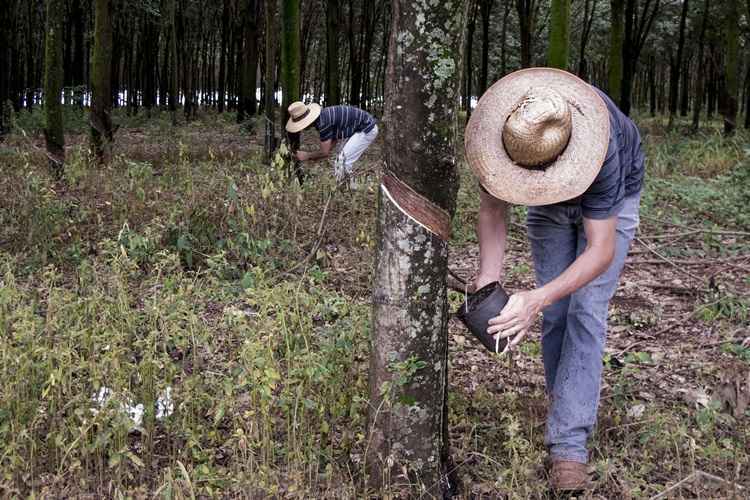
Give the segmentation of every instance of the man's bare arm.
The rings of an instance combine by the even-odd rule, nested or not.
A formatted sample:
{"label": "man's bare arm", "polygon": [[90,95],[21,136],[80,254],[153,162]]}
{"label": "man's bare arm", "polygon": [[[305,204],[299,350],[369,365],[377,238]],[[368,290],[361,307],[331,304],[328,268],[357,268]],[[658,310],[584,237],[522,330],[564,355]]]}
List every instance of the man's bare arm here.
{"label": "man's bare arm", "polygon": [[586,249],[562,274],[541,288],[513,294],[500,315],[490,320],[489,334],[498,334],[503,338],[516,336],[509,345],[509,349],[518,344],[524,337],[528,328],[532,325],[537,315],[546,307],[571,294],[589,283],[608,269],[614,257],[616,237],[617,216],[602,220],[584,219],[584,228],[587,239]]}
{"label": "man's bare arm", "polygon": [[298,160],[303,161],[309,160],[312,161],[326,158],[330,156],[335,140],[331,139],[320,142],[320,150],[311,152],[303,151],[298,151],[296,154]]}

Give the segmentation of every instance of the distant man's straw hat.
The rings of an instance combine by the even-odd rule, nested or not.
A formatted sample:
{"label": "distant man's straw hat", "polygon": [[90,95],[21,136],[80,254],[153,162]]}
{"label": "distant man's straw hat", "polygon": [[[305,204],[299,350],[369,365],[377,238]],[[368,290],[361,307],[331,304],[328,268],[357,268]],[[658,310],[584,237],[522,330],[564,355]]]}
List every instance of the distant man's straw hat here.
{"label": "distant man's straw hat", "polygon": [[291,133],[296,133],[301,131],[311,124],[317,119],[321,112],[321,107],[317,104],[313,103],[308,106],[301,102],[294,102],[287,108],[290,116],[286,125],[286,130]]}
{"label": "distant man's straw hat", "polygon": [[467,161],[485,189],[493,196],[511,203],[530,206],[551,204],[578,197],[593,183],[604,161],[609,142],[609,112],[602,98],[593,87],[570,73],[552,68],[530,68],[509,74],[491,86],[481,98],[468,123],[465,134],[465,144]]}

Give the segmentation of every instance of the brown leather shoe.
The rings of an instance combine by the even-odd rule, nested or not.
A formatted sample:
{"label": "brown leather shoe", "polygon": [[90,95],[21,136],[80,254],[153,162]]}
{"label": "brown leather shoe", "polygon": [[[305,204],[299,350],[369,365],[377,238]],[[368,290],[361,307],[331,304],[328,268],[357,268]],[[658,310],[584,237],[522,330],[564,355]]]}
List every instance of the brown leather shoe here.
{"label": "brown leather shoe", "polygon": [[550,489],[559,492],[565,492],[582,491],[590,488],[590,479],[587,470],[586,464],[572,461],[560,460],[553,460],[549,477]]}

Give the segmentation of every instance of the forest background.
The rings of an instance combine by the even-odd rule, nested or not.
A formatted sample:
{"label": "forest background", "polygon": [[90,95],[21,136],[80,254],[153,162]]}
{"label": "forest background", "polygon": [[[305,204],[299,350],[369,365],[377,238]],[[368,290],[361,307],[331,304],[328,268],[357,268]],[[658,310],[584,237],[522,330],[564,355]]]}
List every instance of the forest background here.
{"label": "forest background", "polygon": [[[4,0],[0,6],[0,433],[0,495],[97,496],[360,498],[379,489],[380,495],[430,497],[451,489],[416,473],[411,462],[396,471],[377,462],[392,451],[373,442],[373,422],[414,406],[413,394],[430,399],[418,381],[428,364],[418,355],[392,361],[376,386],[370,378],[373,284],[378,279],[374,256],[383,250],[377,199],[381,172],[398,167],[399,146],[384,133],[360,163],[361,190],[349,191],[336,184],[327,163],[301,168],[287,154],[299,139],[282,135],[286,105],[295,100],[360,106],[381,119],[385,131],[399,120],[387,110],[399,97],[389,93],[389,50],[395,21],[405,35],[423,41],[418,22],[404,26],[404,19],[447,20],[439,61],[420,60],[435,82],[444,77],[456,88],[437,101],[454,123],[435,132],[460,146],[464,124],[477,100],[492,82],[523,66],[562,66],[607,91],[641,128],[648,160],[641,226],[611,311],[602,403],[591,466],[598,498],[743,497],[750,486],[750,210],[750,0],[469,0],[461,2],[325,0]],[[545,399],[538,336],[510,358],[489,357],[452,318],[446,328],[448,383],[445,425],[451,451],[439,464],[464,497],[544,497],[543,442]],[[476,221],[479,191],[459,148],[424,152],[416,167],[455,158],[461,183],[449,202],[454,230],[447,261],[452,281],[469,280],[477,268]],[[534,286],[521,206],[514,210],[505,286],[514,291]],[[434,198],[441,187],[415,177],[415,189]],[[423,103],[413,102],[403,116],[421,116]],[[448,292],[449,310],[457,309],[463,294]],[[315,144],[315,134],[305,134],[302,144]]]}

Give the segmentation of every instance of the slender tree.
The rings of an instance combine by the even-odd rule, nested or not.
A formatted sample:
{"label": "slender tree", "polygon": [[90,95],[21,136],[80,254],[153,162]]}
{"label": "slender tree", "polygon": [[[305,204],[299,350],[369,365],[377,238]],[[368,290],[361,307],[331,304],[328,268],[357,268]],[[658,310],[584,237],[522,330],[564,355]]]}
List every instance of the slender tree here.
{"label": "slender tree", "polygon": [[[693,107],[693,112],[691,130],[695,134],[699,129],[700,115],[704,97],[704,83],[706,78],[704,74],[697,74],[695,97]],[[699,36],[697,58],[700,65],[702,65],[704,60],[704,54],[705,36],[709,11],[709,0],[704,0],[704,4],[702,14],[701,27]]]}
{"label": "slender tree", "polygon": [[568,70],[568,62],[570,27],[570,0],[552,0],[550,16],[550,26],[548,56],[547,66]]}
{"label": "slender tree", "polygon": [[[281,0],[282,9],[281,16],[282,23],[281,30],[282,35],[281,42],[281,71],[282,93],[282,124],[286,123],[289,117],[288,108],[291,103],[300,100],[300,0]],[[296,151],[300,144],[300,133],[289,133],[287,135],[291,151]],[[301,166],[295,159],[292,168],[301,184],[303,177]]]}
{"label": "slender tree", "polygon": [[586,57],[585,57],[587,45],[589,40],[596,11],[598,0],[585,0],[584,9],[583,26],[581,36],[579,53],[578,76],[588,81],[589,75],[589,70]]}
{"label": "slender tree", "polygon": [[242,65],[242,79],[240,95],[240,105],[238,111],[238,121],[243,122],[247,117],[255,114],[257,110],[256,101],[256,88],[258,56],[258,50],[257,39],[258,35],[257,24],[258,11],[257,10],[257,0],[245,0],[245,5],[243,19],[243,33],[244,49],[242,53],[243,58]]}
{"label": "slender tree", "polygon": [[[12,12],[9,8],[0,9],[0,67],[5,68],[12,68],[12,51],[10,31]],[[8,118],[6,116],[6,108],[11,96],[11,71],[5,70],[0,72],[0,141],[9,128]]]}
{"label": "slender tree", "polygon": [[530,67],[532,62],[534,35],[536,23],[538,4],[538,0],[516,0],[516,6],[519,23],[520,38],[521,66],[525,68]]}
{"label": "slender tree", "polygon": [[639,12],[638,7],[638,0],[625,0],[625,20],[624,41],[622,45],[623,70],[619,106],[626,115],[630,113],[631,103],[631,95],[637,63],[644,45],[650,33],[654,20],[660,9],[660,0],[643,0],[643,10]]}
{"label": "slender tree", "polygon": [[267,160],[270,160],[272,154],[276,147],[275,128],[275,98],[274,94],[275,88],[274,84],[276,75],[276,28],[275,24],[276,8],[277,0],[266,0],[264,6],[265,44],[265,91],[264,95],[265,101],[264,105],[265,117],[265,151]]}
{"label": "slender tree", "polygon": [[738,103],[738,73],[739,51],[739,0],[725,0],[724,5],[724,24],[725,68],[725,90],[723,111],[724,125],[724,131],[725,135],[732,135],[736,128],[736,123]]}
{"label": "slender tree", "polygon": [[471,114],[471,100],[473,92],[472,77],[474,72],[472,63],[473,47],[473,42],[476,24],[476,19],[479,7],[478,0],[466,0],[469,4],[469,12],[464,49],[465,54],[464,59],[464,70],[463,74],[464,94],[464,106],[468,120]]}
{"label": "slender tree", "polygon": [[678,41],[676,55],[671,61],[670,68],[670,86],[669,109],[669,119],[668,128],[672,129],[678,106],[678,98],[679,78],[682,71],[683,57],[683,52],[685,41],[685,31],[689,0],[683,0],[680,18]]}
{"label": "slender tree", "polygon": [[490,38],[489,34],[492,8],[494,4],[494,0],[479,0],[479,5],[481,14],[482,26],[482,42],[481,65],[479,83],[479,92],[480,97],[484,93],[488,86],[488,77],[489,55]]}
{"label": "slender tree", "polygon": [[[370,399],[369,428],[371,433],[367,454],[370,484],[384,488],[395,483],[416,484],[423,496],[440,498],[449,486],[445,479],[448,466],[447,413],[447,299],[446,295],[447,243],[444,238],[426,229],[399,208],[383,188],[379,193],[378,230],[373,299],[373,323],[369,386]],[[392,23],[387,74],[385,131],[386,168],[408,192],[416,195],[431,214],[440,214],[438,226],[448,225],[455,206],[458,186],[456,136],[456,119],[460,80],[464,5],[437,1],[429,6],[407,0],[393,0],[392,5]]]}
{"label": "slender tree", "polygon": [[624,0],[610,0],[611,7],[610,9],[611,15],[610,38],[608,73],[608,92],[611,98],[619,104],[621,93],[621,89],[623,70],[623,48],[624,26]]}
{"label": "slender tree", "polygon": [[326,45],[327,49],[326,70],[325,101],[328,106],[335,105],[340,103],[340,86],[339,63],[338,44],[339,18],[340,14],[339,9],[339,0],[327,0],[326,4],[327,8],[326,13]]}
{"label": "slender tree", "polygon": [[113,138],[111,113],[112,103],[112,87],[111,76],[113,31],[111,13],[111,0],[95,0],[94,46],[91,67],[92,101],[90,114],[91,136],[93,149],[99,161],[105,160]]}
{"label": "slender tree", "polygon": [[45,54],[44,93],[45,126],[44,131],[48,156],[51,167],[60,174],[63,167],[65,155],[64,147],[65,141],[64,137],[61,95],[63,84],[63,23],[65,4],[64,0],[47,0]]}
{"label": "slender tree", "polygon": [[221,42],[219,59],[218,92],[218,98],[217,105],[219,113],[223,113],[225,108],[226,96],[226,71],[228,52],[228,48],[230,32],[230,0],[224,0],[222,9],[221,24]]}

